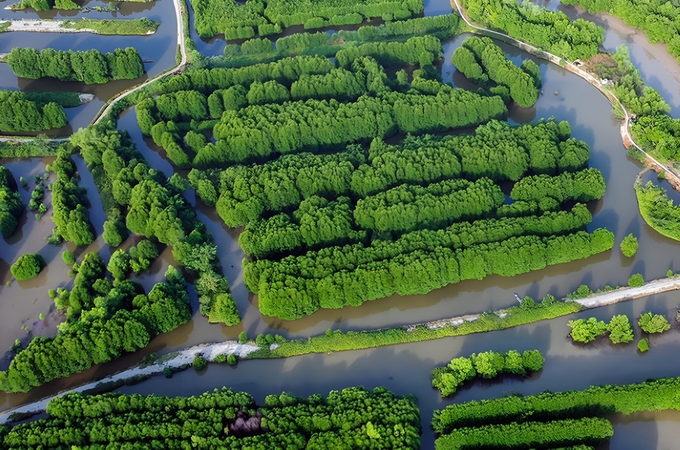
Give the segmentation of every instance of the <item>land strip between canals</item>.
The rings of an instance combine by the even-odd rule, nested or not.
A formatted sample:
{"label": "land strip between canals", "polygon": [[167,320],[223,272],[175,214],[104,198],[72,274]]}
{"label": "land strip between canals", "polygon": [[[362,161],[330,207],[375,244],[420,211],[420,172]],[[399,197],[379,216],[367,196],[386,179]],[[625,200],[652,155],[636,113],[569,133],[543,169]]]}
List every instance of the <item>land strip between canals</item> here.
{"label": "land strip between canals", "polygon": [[[217,343],[197,345],[177,352],[165,355],[151,365],[133,367],[126,370],[72,389],[66,390],[52,396],[0,413],[0,425],[12,420],[12,416],[19,417],[44,412],[50,400],[74,392],[86,392],[110,384],[113,389],[125,381],[138,377],[147,377],[163,374],[164,368],[178,369],[192,363],[195,356],[200,355],[212,362],[219,355],[235,353],[240,359],[257,359],[262,349],[252,343],[241,344],[234,341],[225,341]],[[580,305],[580,309],[567,311],[561,314],[556,314],[552,318],[570,314],[577,311],[591,309],[680,289],[680,277],[670,277],[651,281],[640,287],[627,287],[592,295],[586,298],[570,301],[569,303]],[[390,329],[376,330],[358,333],[374,333],[396,331],[408,337],[418,329],[426,329],[431,337],[418,340],[431,340],[449,336],[436,332],[448,327],[452,329],[479,319],[485,314],[476,314],[456,317]],[[387,342],[378,339],[372,346],[358,346],[351,350],[358,350],[396,344],[401,342]],[[495,311],[496,318],[502,318],[511,313],[509,309]],[[270,345],[273,352],[280,346],[284,346],[288,343]],[[311,350],[306,353],[320,353],[320,351]],[[530,324],[541,319],[525,321]],[[405,340],[401,343],[413,342],[417,340]],[[483,331],[470,331],[469,334]],[[279,357],[272,354],[273,358]]]}
{"label": "land strip between canals", "polygon": [[632,146],[645,155],[645,165],[656,171],[665,171],[673,187],[680,186],[680,176],[675,169],[660,162],[649,154],[635,142],[630,131],[631,116],[620,100],[595,77],[574,64],[526,42],[521,41],[501,32],[479,26],[471,21],[460,3],[460,0],[450,0],[451,5],[470,28],[481,34],[496,38],[515,46],[526,52],[553,63],[579,76],[600,91],[614,107],[618,106],[625,116],[620,127],[621,137],[626,150]]}

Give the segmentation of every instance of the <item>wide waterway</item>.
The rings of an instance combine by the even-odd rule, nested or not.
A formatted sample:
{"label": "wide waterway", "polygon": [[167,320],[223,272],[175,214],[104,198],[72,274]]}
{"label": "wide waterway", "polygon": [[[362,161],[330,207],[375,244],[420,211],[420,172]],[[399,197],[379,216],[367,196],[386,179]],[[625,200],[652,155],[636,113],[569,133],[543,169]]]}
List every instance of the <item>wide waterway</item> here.
{"label": "wide waterway", "polygon": [[[219,256],[244,320],[234,328],[210,324],[196,313],[192,322],[154,340],[146,350],[21,395],[0,396],[3,410],[126,367],[152,351],[163,353],[198,343],[233,338],[243,329],[252,337],[263,332],[280,333],[292,338],[319,334],[329,328],[366,329],[415,323],[510,306],[515,302],[513,293],[539,298],[549,293],[562,297],[582,284],[598,287],[623,285],[632,273],[641,273],[648,279],[663,277],[668,269],[680,270],[672,261],[679,244],[654,233],[638,215],[632,184],[642,167],[626,156],[611,106],[598,91],[572,73],[538,59],[543,77],[543,92],[533,109],[512,108],[510,118],[515,124],[550,117],[571,122],[573,136],[585,141],[592,149],[591,165],[600,169],[607,180],[607,195],[590,207],[595,217],[589,228],[606,227],[617,234],[617,243],[613,251],[591,258],[511,278],[494,277],[445,287],[426,295],[391,298],[369,302],[358,308],[323,311],[293,322],[260,316],[256,299],[243,287],[241,265],[242,253],[237,244],[238,231],[225,228],[213,210],[197,202],[197,214],[214,236]],[[359,384],[370,388],[381,384],[400,394],[414,393],[418,398],[424,427],[423,448],[432,448],[433,435],[428,426],[433,410],[452,402],[495,397],[514,392],[530,393],[584,388],[592,384],[641,382],[650,377],[680,375],[680,362],[674,357],[680,337],[676,330],[654,340],[649,354],[638,355],[633,345],[616,347],[602,341],[586,348],[572,345],[566,338],[568,317],[499,332],[370,350],[326,355],[312,355],[284,360],[242,362],[236,369],[214,365],[198,376],[192,369],[168,380],[160,377],[120,391],[169,395],[196,394],[223,385],[250,392],[261,402],[266,394],[287,390],[301,396]],[[57,317],[49,315],[46,325],[33,326],[40,312],[48,314],[51,302],[45,291],[71,282],[59,253],[69,246],[53,247],[43,242],[53,226],[47,215],[38,223],[29,211],[20,231],[7,242],[0,240],[0,279],[8,280],[8,264],[22,253],[40,251],[51,264],[37,280],[0,287],[0,348],[7,348],[26,333],[20,329],[24,324],[38,333],[48,334]],[[477,382],[459,392],[452,400],[443,400],[429,385],[429,371],[454,357],[491,349],[499,351],[537,348],[546,354],[545,370],[529,379],[487,383]],[[163,23],[156,35],[148,37],[121,37],[8,33],[0,35],[0,53],[16,45],[81,49],[96,48],[109,51],[116,47],[134,45],[145,58],[155,59],[150,76],[173,65],[175,48],[173,8],[165,1],[159,10],[158,1],[150,10],[132,13],[129,17],[147,16]],[[641,35],[631,36],[619,22],[595,18],[618,29],[608,28],[606,46],[610,51],[624,41],[630,48],[634,63],[641,64],[643,78],[662,93],[674,109],[680,108],[680,82],[675,76],[677,63],[662,54],[663,47],[650,45]],[[678,414],[616,417],[612,449],[654,448],[667,448],[676,435]],[[670,293],[580,314],[608,319],[615,313],[625,313],[633,320],[646,309],[674,318],[680,294]],[[120,118],[118,128],[127,129],[151,165],[170,176],[174,169],[148,138],[141,137],[133,109]],[[82,160],[75,158],[81,174],[80,185],[87,188],[94,228],[100,233],[105,219],[91,178]],[[0,87],[54,91],[56,82],[17,80],[6,65],[0,65]],[[101,105],[118,87],[105,86],[93,88],[99,99],[75,110],[74,128],[85,125]],[[444,43],[443,79],[465,86],[465,81],[450,63],[451,53],[466,36],[461,36]],[[16,178],[42,173],[47,160],[11,161],[7,163]],[[138,278],[147,289],[161,278],[168,264],[173,263],[171,252],[166,249],[148,274]],[[640,247],[634,260],[625,259],[617,248],[621,238],[632,231],[640,240]],[[449,12],[444,2],[426,2],[426,14]],[[528,56],[513,47],[501,44],[515,63]],[[98,239],[91,247],[107,258],[111,250]],[[0,17],[36,17],[36,13],[2,11]],[[625,438],[642,432],[645,441]],[[26,204],[30,191],[22,190],[22,198]]]}

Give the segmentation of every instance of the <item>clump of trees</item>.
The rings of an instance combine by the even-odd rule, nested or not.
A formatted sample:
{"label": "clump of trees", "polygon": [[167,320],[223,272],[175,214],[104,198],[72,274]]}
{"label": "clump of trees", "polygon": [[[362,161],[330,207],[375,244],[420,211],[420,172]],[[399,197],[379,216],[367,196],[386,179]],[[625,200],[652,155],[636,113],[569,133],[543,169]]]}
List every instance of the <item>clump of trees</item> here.
{"label": "clump of trees", "polygon": [[42,269],[46,264],[44,258],[39,254],[23,254],[11,265],[10,270],[15,279],[21,281],[31,279],[38,275]]}
{"label": "clump of trees", "polygon": [[670,330],[671,326],[665,316],[658,314],[654,314],[651,312],[646,312],[641,315],[638,321],[638,325],[645,333],[652,334],[656,333],[660,334]]}
{"label": "clump of trees", "polygon": [[260,35],[271,34],[294,25],[303,25],[307,28],[314,28],[327,25],[339,25],[360,23],[365,19],[376,17],[387,17],[402,20],[423,13],[423,2],[419,0],[410,0],[403,2],[396,2],[392,0],[360,1],[338,0],[313,2],[309,0],[294,2],[290,0],[277,0],[266,3],[254,2],[240,4],[233,0],[224,1],[208,0],[193,0],[192,4],[195,14],[195,27],[201,37],[211,37],[217,34],[224,34],[227,40],[252,37],[258,28]]}
{"label": "clump of trees", "polygon": [[0,233],[4,238],[8,238],[15,232],[18,225],[18,219],[22,212],[23,208],[17,185],[9,169],[0,165]]}
{"label": "clump of trees", "polygon": [[264,405],[258,406],[250,394],[223,389],[191,397],[168,397],[132,395],[113,393],[98,395],[69,394],[51,401],[47,406],[48,418],[4,429],[0,437],[0,443],[7,448],[22,448],[28,441],[40,446],[70,446],[77,442],[79,446],[105,445],[114,446],[151,446],[159,448],[181,448],[198,444],[207,447],[240,448],[275,448],[304,449],[341,448],[347,445],[357,449],[381,448],[420,449],[420,414],[413,397],[398,397],[380,386],[369,392],[362,388],[353,387],[330,392],[326,398],[316,393],[307,398],[299,398],[290,393],[266,396]]}
{"label": "clump of trees", "polygon": [[[79,149],[86,163],[91,167],[109,219],[118,227],[124,227],[137,234],[172,247],[173,255],[188,273],[196,277],[195,284],[199,296],[200,312],[212,320],[234,325],[240,322],[239,314],[217,257],[217,248],[211,241],[211,237],[204,224],[197,219],[195,213],[183,195],[183,186],[165,179],[163,174],[149,167],[126,132],[121,132],[109,121],[79,131],[71,136],[71,143]],[[131,252],[130,268],[140,270],[147,270],[152,259],[157,256],[157,249],[153,243],[141,243]]]}
{"label": "clump of trees", "polygon": [[610,341],[615,344],[628,343],[634,341],[634,333],[629,318],[625,315],[614,315],[608,324],[593,317],[585,319],[570,320],[567,325],[571,328],[570,335],[574,342],[584,343],[589,343],[608,333]]}
{"label": "clump of trees", "polygon": [[537,65],[532,60],[526,60],[521,67],[516,67],[505,55],[500,47],[487,37],[469,37],[453,52],[452,61],[457,69],[473,82],[486,86],[489,81],[493,81],[496,85],[508,87],[511,98],[521,107],[529,107],[535,104],[538,98],[538,89],[541,84],[540,72]]}
{"label": "clump of trees", "polygon": [[27,97],[23,92],[6,90],[0,90],[0,132],[15,132],[38,131],[60,128],[67,124],[67,118],[62,106],[54,102],[42,103],[30,100]]}
{"label": "clump of trees", "polygon": [[58,176],[52,186],[52,206],[53,210],[52,219],[56,226],[55,233],[65,240],[73,242],[78,246],[88,245],[94,241],[94,236],[89,218],[89,213],[86,206],[87,204],[86,189],[77,186],[77,172],[74,164],[70,157],[70,151],[63,147],[58,152],[56,160],[51,165],[52,171]]}
{"label": "clump of trees", "polygon": [[585,60],[598,53],[600,45],[604,42],[604,29],[587,20],[579,19],[572,21],[567,15],[560,11],[551,11],[525,3],[511,2],[495,2],[491,0],[462,0],[468,15],[474,22],[485,25],[489,28],[501,30],[512,37],[529,42],[556,55],[570,60],[581,59]]}
{"label": "clump of trees", "polygon": [[680,206],[678,206],[669,198],[665,189],[650,181],[645,185],[635,183],[635,190],[639,208],[642,216],[647,224],[663,235],[672,239],[680,240]]}
{"label": "clump of trees", "polygon": [[0,372],[0,390],[7,392],[24,392],[48,382],[86,369],[92,366],[118,358],[125,352],[133,352],[146,346],[152,338],[161,333],[168,332],[191,319],[191,309],[184,279],[176,268],[170,266],[165,274],[167,282],[157,283],[147,295],[142,286],[137,283],[118,278],[113,282],[106,276],[106,266],[96,252],[87,253],[79,266],[72,290],[58,288],[54,304],[66,314],[67,320],[59,326],[56,338],[36,337],[31,340],[26,348],[17,354],[6,371]]}
{"label": "clump of trees", "polygon": [[636,237],[631,233],[630,233],[624,237],[620,244],[620,248],[624,256],[631,258],[635,256],[638,248],[638,241]]}
{"label": "clump of trees", "polygon": [[451,396],[464,383],[476,377],[491,379],[504,374],[508,374],[526,377],[532,372],[538,371],[543,367],[544,359],[539,350],[528,350],[521,353],[515,350],[511,350],[504,354],[491,351],[473,354],[469,357],[461,357],[453,359],[446,367],[434,369],[431,374],[433,386],[441,391],[442,396]]}
{"label": "clump of trees", "polygon": [[97,50],[77,51],[66,51],[51,49],[37,50],[33,48],[26,48],[14,47],[7,57],[7,62],[17,76],[32,79],[51,77],[64,81],[79,81],[88,84],[102,84],[113,80],[138,78],[144,74],[144,68],[142,60],[135,48],[129,47],[124,49],[118,48],[114,52],[103,54]]}
{"label": "clump of trees", "polygon": [[80,6],[71,0],[20,0],[22,1],[16,5],[12,5],[12,9],[17,9],[32,8],[38,11],[47,11],[52,9],[71,10],[77,10],[81,8]]}

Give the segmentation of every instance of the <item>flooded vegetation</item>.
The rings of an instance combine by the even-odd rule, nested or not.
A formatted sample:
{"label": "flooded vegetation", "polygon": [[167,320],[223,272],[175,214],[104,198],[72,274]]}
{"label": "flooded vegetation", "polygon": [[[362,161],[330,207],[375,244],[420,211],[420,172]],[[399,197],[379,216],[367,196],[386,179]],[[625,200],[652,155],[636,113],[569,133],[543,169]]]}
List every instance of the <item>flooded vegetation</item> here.
{"label": "flooded vegetation", "polygon": [[[469,280],[421,295],[395,296],[337,310],[321,310],[292,322],[260,314],[257,296],[249,293],[243,282],[243,252],[237,243],[241,229],[231,229],[190,190],[185,195],[217,245],[217,255],[243,321],[234,327],[211,323],[198,312],[198,294],[193,286],[188,287],[194,314],[189,322],[152,340],[145,349],[22,394],[0,394],[0,410],[11,408],[129,367],[150,353],[164,354],[193,345],[236,338],[243,330],[251,339],[262,333],[276,333],[292,339],[325,333],[326,329],[359,330],[393,327],[504,308],[516,304],[515,294],[539,299],[550,293],[560,299],[584,284],[594,289],[625,285],[632,274],[639,273],[647,280],[664,277],[668,270],[679,271],[675,258],[679,243],[663,237],[646,225],[637,209],[633,184],[643,165],[626,155],[617,120],[607,99],[583,79],[555,65],[529,55],[505,43],[496,42],[517,66],[525,58],[538,64],[543,81],[537,103],[530,108],[510,107],[509,122],[517,125],[551,117],[570,122],[573,136],[591,147],[591,166],[601,170],[607,182],[606,196],[589,207],[594,219],[587,231],[605,226],[618,237],[613,250],[585,259],[509,278],[494,275],[481,281]],[[433,411],[449,404],[521,393],[526,394],[584,388],[594,384],[636,383],[651,378],[680,375],[680,364],[675,356],[680,340],[677,329],[650,339],[651,350],[642,356],[633,345],[619,347],[602,340],[584,348],[569,341],[567,320],[594,316],[607,321],[613,314],[626,314],[635,322],[641,313],[650,310],[673,319],[680,302],[680,293],[674,292],[507,330],[369,350],[310,355],[286,359],[244,361],[237,368],[213,364],[200,373],[190,370],[120,388],[118,392],[166,395],[194,395],[223,386],[252,393],[259,405],[267,394],[289,390],[299,396],[359,385],[370,389],[382,385],[398,395],[415,394],[423,423],[422,448],[433,448],[435,437],[429,425]],[[91,174],[81,157],[73,156],[80,175],[78,185],[87,189],[90,219],[99,237],[86,248],[75,248],[72,244],[50,245],[45,240],[52,232],[50,190],[46,191],[47,212],[39,221],[27,207],[14,236],[0,240],[0,354],[4,354],[0,369],[6,369],[16,338],[25,343],[33,336],[55,336],[57,324],[63,320],[46,291],[71,285],[69,269],[60,254],[68,248],[77,258],[96,250],[106,262],[113,250],[100,237],[106,217]],[[19,46],[82,50],[95,48],[103,52],[134,45],[147,62],[145,77],[93,86],[47,79],[35,80],[17,79],[6,64],[0,64],[0,88],[27,91],[75,91],[95,94],[95,100],[79,107],[66,109],[70,127],[59,131],[65,135],[87,125],[104,103],[117,93],[175,65],[175,12],[169,3],[158,1],[149,3],[122,3],[119,12],[34,11],[0,11],[0,18],[147,17],[162,23],[156,35],[144,37],[7,33],[0,35],[0,54]],[[560,9],[572,18],[582,17],[606,28],[604,48],[610,52],[625,43],[646,84],[658,90],[670,105],[673,118],[680,114],[680,67],[661,44],[650,44],[646,37],[613,17],[588,13],[551,1],[537,3],[550,9]],[[444,400],[430,384],[430,371],[458,356],[491,350],[499,352],[537,348],[546,357],[543,369],[525,379],[475,380]],[[597,449],[672,448],[680,435],[677,425],[680,417],[675,411],[613,416],[614,438]],[[169,177],[176,172],[185,177],[188,171],[175,169],[164,152],[139,130],[134,106],[120,116],[117,127],[128,132],[149,165]],[[35,176],[42,176],[51,158],[0,161],[10,169],[18,185],[23,204],[28,205]],[[9,265],[23,253],[40,253],[48,264],[36,278],[20,282],[11,280]],[[465,89],[476,89],[451,63],[452,54],[469,34],[444,41],[444,56],[440,66],[443,81]],[[148,291],[160,281],[170,265],[178,265],[169,247],[164,247],[148,272],[130,277]],[[191,26],[191,35],[202,54],[222,55],[226,42],[219,36],[203,41]],[[619,240],[631,232],[640,240],[636,258],[625,258],[618,249]],[[426,0],[425,15],[447,14],[452,10],[445,0]],[[649,171],[642,178],[668,188],[668,184]],[[127,250],[140,239],[132,235],[120,247]],[[106,5],[100,2],[86,2],[84,6]],[[21,176],[29,181],[25,188],[20,182]],[[679,194],[669,191],[677,203]]]}

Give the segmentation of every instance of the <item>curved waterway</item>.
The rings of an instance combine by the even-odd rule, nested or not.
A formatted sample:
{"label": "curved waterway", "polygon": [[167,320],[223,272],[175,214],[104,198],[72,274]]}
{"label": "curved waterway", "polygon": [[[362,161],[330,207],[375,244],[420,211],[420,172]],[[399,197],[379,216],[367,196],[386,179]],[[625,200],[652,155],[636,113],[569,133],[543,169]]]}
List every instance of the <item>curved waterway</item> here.
{"label": "curved waterway", "polygon": [[[369,302],[357,308],[322,311],[292,322],[260,316],[256,298],[243,287],[241,264],[243,254],[237,243],[238,231],[226,228],[213,209],[205,207],[191,191],[186,194],[218,245],[219,257],[244,321],[235,328],[212,324],[196,313],[191,321],[173,332],[158,337],[143,351],[49,384],[28,394],[0,395],[3,410],[128,367],[150,352],[164,353],[199,343],[234,338],[242,330],[252,337],[264,332],[280,333],[288,337],[303,337],[323,333],[327,328],[353,330],[403,325],[510,306],[515,303],[514,293],[540,298],[549,292],[560,298],[584,283],[595,288],[625,284],[632,273],[641,273],[648,279],[663,277],[668,269],[680,270],[673,260],[678,244],[657,234],[644,223],[637,210],[633,184],[642,166],[626,156],[611,106],[597,90],[577,76],[537,58],[543,77],[542,95],[534,108],[511,108],[510,122],[524,123],[550,117],[571,122],[573,136],[585,141],[592,149],[591,165],[600,169],[607,180],[607,195],[590,206],[595,218],[589,228],[607,227],[618,236],[614,250],[591,258],[511,278],[495,277],[448,286],[424,295],[390,298]],[[203,372],[185,371],[170,379],[158,377],[120,391],[172,395],[196,394],[223,385],[252,393],[260,403],[266,394],[289,391],[302,396],[360,384],[368,388],[383,385],[400,394],[416,394],[422,414],[424,448],[432,448],[434,436],[429,427],[433,410],[454,402],[496,397],[515,392],[532,394],[548,390],[582,389],[592,384],[639,382],[651,377],[680,375],[680,362],[675,356],[680,337],[676,330],[652,339],[652,348],[646,355],[638,355],[634,345],[619,347],[601,341],[586,347],[574,346],[567,338],[567,320],[594,315],[607,321],[614,314],[627,314],[632,320],[648,309],[673,319],[680,300],[680,294],[674,292],[509,330],[371,350],[273,360],[241,362],[237,368],[213,365]],[[8,242],[0,241],[0,280],[7,280],[8,264],[20,253],[41,251],[51,263],[32,286],[0,286],[0,302],[14,312],[0,316],[0,348],[8,348],[21,333],[20,323],[31,323],[52,304],[45,291],[70,282],[59,253],[69,246],[47,247],[44,240],[53,226],[46,216],[38,223],[29,212],[19,233]],[[457,356],[488,350],[504,351],[537,348],[546,354],[545,370],[526,380],[512,379],[492,382],[475,382],[446,401],[430,386],[429,371]],[[19,33],[0,34],[0,46],[25,45],[44,47],[110,50],[116,46],[136,45],[143,57],[157,53],[164,55],[152,66],[160,71],[174,63],[175,46],[173,14],[155,6],[139,15],[159,16],[171,31],[164,42],[151,45],[155,36],[128,38],[82,35],[29,35],[17,41]],[[659,90],[674,108],[680,108],[680,79],[673,75],[675,60],[656,55],[657,47],[645,44],[642,36],[609,29],[605,46],[608,50],[625,41],[646,82]],[[677,414],[613,417],[616,435],[606,449],[665,448],[677,437]],[[140,133],[133,108],[122,115],[117,127],[128,130],[149,164],[170,177],[174,170],[162,151]],[[99,234],[105,218],[91,177],[81,159],[75,158],[82,175],[80,185],[88,188],[92,221]],[[462,87],[470,87],[450,63],[451,54],[466,36],[460,36],[444,43],[443,79]],[[174,263],[170,249],[165,249],[148,274],[136,278],[148,289],[160,279],[168,265]],[[8,165],[16,178],[42,172],[47,160],[11,161]],[[623,257],[617,247],[621,239],[632,231],[640,240],[638,255],[632,260]],[[29,89],[32,82],[5,75],[6,65],[0,65],[0,83],[13,84],[11,88]],[[447,1],[426,0],[426,15],[450,13]],[[500,44],[514,62],[529,56],[510,45]],[[107,258],[111,250],[99,239],[91,246]],[[645,441],[625,438],[641,432]],[[81,117],[92,104],[79,107]],[[606,26],[612,20],[594,17]],[[44,333],[50,334],[50,315]],[[22,199],[26,202],[30,193],[22,191]],[[123,246],[133,245],[132,237]],[[579,14],[573,7],[567,13]],[[192,303],[197,295],[191,290]],[[168,66],[159,66],[169,58]]]}

